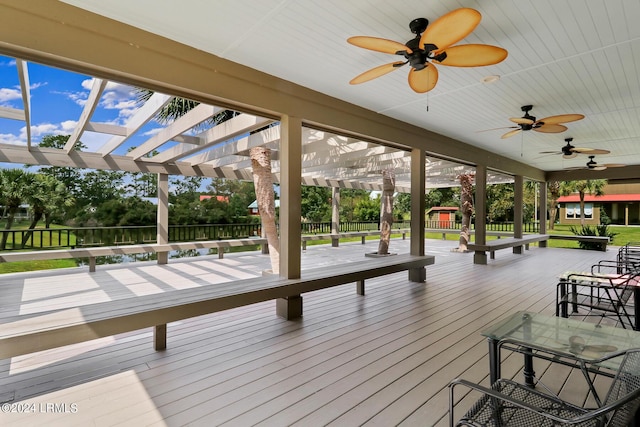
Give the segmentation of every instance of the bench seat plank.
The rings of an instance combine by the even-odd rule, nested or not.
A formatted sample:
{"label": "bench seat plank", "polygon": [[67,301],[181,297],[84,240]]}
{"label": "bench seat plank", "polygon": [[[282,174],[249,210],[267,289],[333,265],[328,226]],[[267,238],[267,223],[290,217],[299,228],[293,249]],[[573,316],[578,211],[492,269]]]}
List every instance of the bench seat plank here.
{"label": "bench seat plank", "polygon": [[523,245],[528,249],[528,244],[535,242],[547,241],[549,239],[549,235],[543,234],[528,234],[530,235],[525,235],[521,238],[517,238],[513,237],[509,238],[492,240],[488,241],[484,244],[471,243],[467,245],[467,249],[475,251],[474,262],[476,264],[486,264],[486,256],[485,252],[490,252],[491,259],[494,259],[496,250],[508,248],[514,248],[514,253],[521,253],[516,251],[516,249],[521,249]]}
{"label": "bench seat plank", "polygon": [[[5,318],[0,326],[0,358],[6,358],[149,327],[161,327],[167,323],[260,302],[299,295],[303,293],[353,282],[362,282],[366,279],[407,270],[421,268],[434,263],[436,258],[428,255],[422,256],[404,254],[380,258],[369,259],[365,262],[351,263],[302,271],[302,278],[288,279],[277,276],[266,276],[192,288],[174,290],[163,293],[129,298],[40,313],[22,315]],[[158,338],[162,343],[163,337]]]}

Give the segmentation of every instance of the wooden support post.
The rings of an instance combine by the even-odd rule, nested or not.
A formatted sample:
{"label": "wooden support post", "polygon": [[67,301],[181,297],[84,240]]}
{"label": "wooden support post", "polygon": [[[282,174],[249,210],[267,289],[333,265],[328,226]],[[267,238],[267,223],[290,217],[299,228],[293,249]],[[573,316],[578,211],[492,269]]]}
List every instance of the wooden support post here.
{"label": "wooden support post", "polygon": [[154,328],[154,349],[157,351],[166,349],[167,339],[167,327],[166,323],[161,325],[156,325]]}
{"label": "wooden support post", "polygon": [[357,294],[360,295],[364,296],[365,294],[365,281],[364,279],[356,282]]}
{"label": "wooden support post", "polygon": [[280,298],[276,300],[276,314],[281,317],[287,320],[290,320],[301,317],[303,312],[303,298],[299,295],[295,295],[284,298]]}
{"label": "wooden support post", "polygon": [[[332,187],[332,211],[331,234],[339,235],[340,231],[339,224],[340,222],[339,210],[340,200],[340,187]],[[332,237],[332,247],[339,247],[339,238],[335,237]]]}
{"label": "wooden support post", "polygon": [[[169,174],[159,173],[157,176],[157,194],[158,198],[157,213],[157,234],[156,239],[158,244],[167,244],[169,241],[169,222],[168,218],[169,204]],[[168,264],[169,252],[157,252],[157,264]]]}
{"label": "wooden support post", "polygon": [[[412,255],[423,256],[425,253],[425,200],[426,175],[425,171],[426,163],[426,159],[424,151],[419,149],[413,149],[411,153],[411,212],[410,241],[410,252]],[[426,282],[426,268],[422,267],[408,270],[408,280],[412,282],[422,283]]]}

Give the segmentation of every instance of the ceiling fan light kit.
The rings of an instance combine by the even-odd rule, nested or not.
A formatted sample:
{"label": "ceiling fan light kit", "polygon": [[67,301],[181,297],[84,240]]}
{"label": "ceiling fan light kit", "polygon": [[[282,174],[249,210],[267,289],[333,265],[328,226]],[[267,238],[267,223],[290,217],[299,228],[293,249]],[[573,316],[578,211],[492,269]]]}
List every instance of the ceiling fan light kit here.
{"label": "ceiling fan light kit", "polygon": [[509,52],[499,47],[481,44],[453,45],[463,39],[473,31],[480,22],[482,16],[477,10],[469,8],[460,8],[446,14],[431,23],[425,18],[418,18],[411,21],[408,27],[416,36],[404,44],[387,39],[365,36],[355,36],[348,39],[349,43],[359,47],[379,52],[403,56],[406,61],[397,61],[379,66],[364,72],[351,80],[349,84],[358,84],[366,82],[391,72],[405,65],[410,63],[411,69],[408,75],[408,83],[412,90],[418,93],[424,93],[431,90],[436,86],[439,74],[435,64],[460,67],[473,67],[497,64],[505,59]]}

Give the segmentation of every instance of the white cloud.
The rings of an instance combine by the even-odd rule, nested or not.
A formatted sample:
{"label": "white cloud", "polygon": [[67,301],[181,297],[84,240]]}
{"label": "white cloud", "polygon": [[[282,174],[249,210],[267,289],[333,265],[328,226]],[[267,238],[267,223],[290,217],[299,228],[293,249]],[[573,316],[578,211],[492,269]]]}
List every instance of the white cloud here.
{"label": "white cloud", "polygon": [[151,129],[143,133],[142,135],[147,136],[153,136],[157,134],[163,130],[163,128],[153,128],[155,129]]}
{"label": "white cloud", "polygon": [[68,120],[60,123],[61,128],[65,134],[71,134],[74,130],[78,122],[73,120]]}
{"label": "white cloud", "polygon": [[5,88],[0,88],[0,104],[5,104],[9,102],[10,101],[18,100],[22,98],[21,90],[17,89]]}
{"label": "white cloud", "polygon": [[3,144],[11,144],[16,145],[24,143],[25,140],[21,140],[19,137],[13,134],[0,134],[0,143]]}

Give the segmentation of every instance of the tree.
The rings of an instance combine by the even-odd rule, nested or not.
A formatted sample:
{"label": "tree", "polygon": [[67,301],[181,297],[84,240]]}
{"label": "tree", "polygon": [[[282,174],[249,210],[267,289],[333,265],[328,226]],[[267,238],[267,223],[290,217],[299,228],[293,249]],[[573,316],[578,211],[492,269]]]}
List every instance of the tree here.
{"label": "tree", "polygon": [[581,180],[565,182],[562,182],[560,186],[560,191],[562,195],[569,195],[576,192],[579,194],[580,206],[580,222],[583,227],[585,222],[584,213],[584,199],[586,194],[592,194],[590,195],[600,196],[604,194],[603,190],[608,180],[600,179],[595,180]]}
{"label": "tree", "polygon": [[303,186],[301,188],[301,213],[302,217],[311,222],[316,222],[329,221],[331,218],[331,189],[327,187]]}
{"label": "tree", "polygon": [[463,174],[458,177],[461,187],[461,204],[462,222],[459,241],[459,245],[456,251],[461,252],[467,252],[467,246],[470,240],[470,225],[473,212],[473,182],[475,175],[473,174]]}
{"label": "tree", "polygon": [[371,199],[369,195],[368,197],[359,198],[355,203],[353,211],[353,221],[379,221],[380,217],[380,199],[379,195],[376,199]]}
{"label": "tree", "polygon": [[23,248],[32,237],[33,231],[41,219],[45,218],[45,227],[49,228],[52,216],[56,211],[74,204],[74,199],[64,184],[52,176],[43,174],[35,174],[32,188],[26,196],[26,201],[30,206],[32,217],[28,232],[25,236],[22,243]]}
{"label": "tree", "polygon": [[395,173],[391,170],[387,169],[382,171],[383,185],[383,189],[381,197],[380,210],[380,239],[377,254],[380,255],[388,255],[391,234],[391,230],[393,223],[393,197],[395,190]]}
{"label": "tree", "polygon": [[276,217],[275,206],[275,200],[273,188],[273,180],[271,170],[271,153],[269,149],[262,147],[252,147],[250,150],[250,156],[252,165],[254,182],[258,207],[264,233],[267,239],[273,274],[279,274],[279,239],[275,221]]}
{"label": "tree", "polygon": [[[0,205],[4,206],[6,213],[6,218],[5,231],[11,230],[17,212],[23,202],[30,197],[32,191],[34,186],[35,174],[18,169],[4,169],[0,171]],[[0,241],[0,250],[5,250],[9,234],[8,232],[3,232]]]}
{"label": "tree", "polygon": [[400,220],[410,219],[411,205],[411,195],[408,193],[399,193],[396,197],[394,201],[394,217]]}
{"label": "tree", "polygon": [[[370,192],[366,190],[352,189],[340,189],[340,204],[339,208],[340,218],[347,222],[352,222],[358,220],[365,220],[363,219],[357,219],[356,212],[357,205],[361,200],[370,201]],[[375,216],[375,209],[374,214]]]}
{"label": "tree", "polygon": [[561,183],[558,181],[552,181],[548,183],[548,197],[547,208],[549,212],[549,223],[548,230],[554,230],[555,220],[557,216],[557,212],[558,200],[561,195]]}

